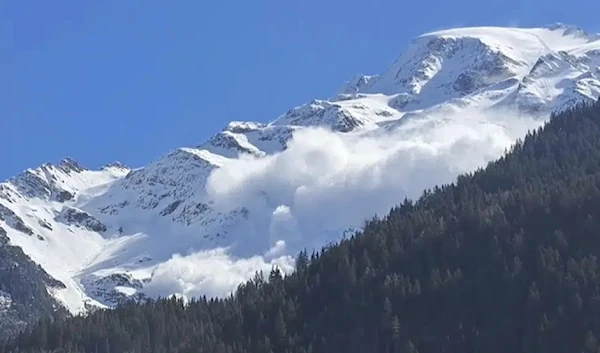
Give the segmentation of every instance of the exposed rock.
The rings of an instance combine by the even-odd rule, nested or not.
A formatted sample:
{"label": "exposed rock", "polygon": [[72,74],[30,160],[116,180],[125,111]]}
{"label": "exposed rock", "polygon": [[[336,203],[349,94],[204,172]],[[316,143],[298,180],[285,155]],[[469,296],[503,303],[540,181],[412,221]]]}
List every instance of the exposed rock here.
{"label": "exposed rock", "polygon": [[2,228],[0,226],[0,247],[5,246],[9,241],[6,231]]}
{"label": "exposed rock", "polygon": [[209,205],[205,203],[198,203],[194,204],[189,204],[184,207],[177,217],[172,217],[174,221],[189,225],[201,215],[206,213],[210,211],[211,209]]}
{"label": "exposed rock", "polygon": [[0,227],[0,342],[12,334],[24,328],[27,324],[32,323],[43,317],[59,318],[67,315],[66,311],[52,298],[48,292],[47,288],[64,288],[64,284],[52,278],[38,265],[32,262],[29,257],[24,254],[21,248],[9,245],[5,230]]}
{"label": "exposed rock", "polygon": [[33,235],[34,233],[32,229],[25,225],[24,221],[11,210],[4,206],[5,205],[0,204],[0,220],[5,221],[8,226],[20,232],[24,233],[28,235]]}
{"label": "exposed rock", "polygon": [[55,219],[56,221],[67,224],[76,226],[87,229],[91,231],[100,232],[105,232],[107,229],[107,227],[97,219],[86,212],[75,208],[69,207],[64,207]]}
{"label": "exposed rock", "polygon": [[81,166],[74,160],[68,157],[60,161],[59,168],[60,168],[67,173],[73,172],[78,173],[87,170]]}
{"label": "exposed rock", "polygon": [[[115,215],[119,214],[119,210],[117,209],[122,209],[129,205],[129,201],[123,201],[123,202],[113,205],[106,206],[99,208],[99,212],[104,214]],[[129,177],[131,173],[129,173],[126,178],[128,178]]]}
{"label": "exposed rock", "polygon": [[[244,142],[239,140],[245,135],[240,135],[231,131],[222,131],[212,137],[209,141],[210,144],[215,147],[230,151],[235,151],[239,153],[248,154],[258,156],[262,155],[258,149],[250,144]],[[243,130],[240,128],[234,128],[233,131],[238,131]]]}
{"label": "exposed rock", "polygon": [[325,127],[330,128],[335,131],[344,132],[349,132],[354,130],[358,127],[365,125],[366,122],[348,112],[340,105],[326,101],[315,100],[302,106],[291,109],[284,115],[276,120],[274,124],[279,125],[283,125],[307,127]]}
{"label": "exposed rock", "polygon": [[129,168],[123,164],[117,161],[110,163],[102,167],[103,170],[109,169],[113,169],[128,170]]}
{"label": "exposed rock", "polygon": [[40,220],[42,219],[38,220],[38,224],[43,227],[51,231],[53,230],[52,225],[48,222],[45,220]]}
{"label": "exposed rock", "polygon": [[75,195],[72,191],[65,190],[61,187],[60,183],[56,176],[58,172],[69,174],[74,173],[78,173],[84,170],[74,162],[68,162],[68,160],[63,160],[60,165],[56,167],[49,163],[44,164],[39,168],[35,170],[28,170],[9,180],[9,181],[23,197],[31,199],[34,198],[45,199],[49,199],[60,202],[65,202],[73,199]]}
{"label": "exposed rock", "polygon": [[39,198],[44,199],[49,197],[51,193],[50,190],[50,186],[48,183],[32,170],[28,170],[9,180],[11,184],[13,184],[21,195],[27,198]]}
{"label": "exposed rock", "polygon": [[368,85],[371,80],[377,76],[369,76],[360,74],[356,74],[351,80],[346,83],[340,91],[340,96],[347,95],[351,97],[358,92],[364,87]]}
{"label": "exposed rock", "polygon": [[55,195],[55,200],[59,202],[63,202],[71,200],[74,198],[74,194],[65,190],[59,190]]}
{"label": "exposed rock", "polygon": [[103,277],[99,277],[95,275],[91,275],[82,279],[81,282],[94,299],[108,306],[115,306],[131,299],[140,300],[144,298],[143,294],[139,292],[143,285],[142,281],[133,278],[130,274],[124,273],[116,273]]}
{"label": "exposed rock", "polygon": [[[12,228],[34,236],[33,230],[40,230],[47,238],[45,244],[41,235],[24,242],[24,249],[39,263],[46,263],[58,278],[67,278],[91,263],[96,267],[82,269],[104,274],[150,266],[164,259],[161,246],[176,245],[163,251],[179,251],[188,247],[209,248],[211,240],[225,247],[247,236],[257,236],[246,243],[268,244],[259,236],[269,234],[266,220],[273,216],[270,208],[279,205],[282,198],[272,189],[272,203],[266,198],[263,205],[243,197],[234,205],[218,200],[222,193],[212,193],[208,180],[216,169],[226,165],[241,152],[250,153],[259,159],[285,150],[295,132],[317,127],[344,133],[355,132],[376,136],[405,126],[408,140],[444,120],[437,116],[451,115],[467,107],[489,109],[491,104],[520,108],[522,112],[551,111],[600,97],[600,48],[600,44],[574,49],[577,45],[564,46],[555,40],[547,43],[534,32],[530,42],[524,35],[528,30],[459,30],[421,36],[380,76],[357,75],[345,87],[342,94],[330,100],[316,100],[290,110],[271,123],[234,122],[196,148],[179,148],[142,168],[131,171],[118,162],[107,165],[100,171],[88,171],[71,159],[64,159],[57,167],[50,164],[28,171],[0,186],[1,218],[11,236],[18,235]],[[20,305],[44,305],[44,276],[32,270],[12,269],[14,277],[8,277],[10,289],[0,288],[0,309],[12,314],[0,318],[0,322],[11,320],[13,328],[30,319],[13,310]],[[127,275],[117,274],[104,277],[82,278],[87,291],[82,304],[91,309],[96,299],[111,306],[137,294],[140,283]],[[101,233],[109,228],[92,216],[99,213],[108,227],[123,237],[122,248],[103,249],[90,246],[81,263],[62,262],[58,255],[45,262],[47,254],[62,254],[64,249],[82,249],[91,244],[87,241],[72,244],[90,234],[76,227]],[[28,257],[20,258],[5,232],[0,230],[0,266],[12,264],[27,268]],[[48,210],[56,212],[56,220],[77,226],[64,228],[66,234],[54,232],[63,227],[45,214]],[[329,233],[339,236],[338,229],[320,234],[317,219],[313,227],[316,238],[330,239]],[[560,34],[586,36],[575,30],[556,27]],[[80,292],[75,281],[66,281],[71,294]],[[187,236],[175,240],[171,238],[177,232]],[[21,211],[22,205],[32,211],[26,214]],[[84,208],[84,211],[58,203]],[[0,276],[8,273],[0,268]],[[24,287],[24,293],[14,292]],[[298,218],[309,223],[313,220]],[[107,260],[105,251],[111,252]]]}
{"label": "exposed rock", "polygon": [[160,213],[161,216],[165,216],[171,214],[178,208],[182,201],[181,200],[177,200],[175,201],[164,208]]}

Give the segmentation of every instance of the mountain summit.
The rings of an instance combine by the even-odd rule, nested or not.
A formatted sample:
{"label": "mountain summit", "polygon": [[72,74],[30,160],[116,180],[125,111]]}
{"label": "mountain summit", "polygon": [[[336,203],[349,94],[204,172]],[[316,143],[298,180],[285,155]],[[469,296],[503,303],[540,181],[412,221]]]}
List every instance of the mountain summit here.
{"label": "mountain summit", "polygon": [[[129,297],[177,295],[225,295],[257,271],[277,266],[285,270],[293,268],[293,258],[299,249],[320,247],[360,229],[362,220],[387,210],[405,197],[416,197],[425,188],[453,180],[457,174],[474,169],[501,155],[506,148],[532,128],[540,126],[551,114],[579,103],[597,100],[600,95],[600,38],[573,27],[560,24],[539,28],[503,28],[493,27],[459,28],[428,33],[419,37],[380,75],[357,75],[344,85],[339,94],[327,100],[316,100],[294,108],[269,123],[231,122],[220,132],[195,147],[175,149],[142,168],[132,169],[114,162],[94,172],[69,159],[28,170],[0,184],[0,244],[6,252],[23,254],[6,260],[27,264],[29,278],[6,280],[0,275],[0,316],[10,317],[12,323],[31,321],[36,316],[63,307],[75,315],[95,307],[110,307]],[[15,308],[25,306],[23,288],[44,287],[54,304],[31,313]],[[30,297],[46,294],[37,290]]]}

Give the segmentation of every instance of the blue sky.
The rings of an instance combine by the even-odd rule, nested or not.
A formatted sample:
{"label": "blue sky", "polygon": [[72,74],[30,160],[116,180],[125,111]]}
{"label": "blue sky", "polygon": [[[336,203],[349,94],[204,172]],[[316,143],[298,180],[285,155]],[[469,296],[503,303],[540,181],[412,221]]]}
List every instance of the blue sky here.
{"label": "blue sky", "polygon": [[232,120],[269,121],[291,108],[314,98],[328,98],[355,73],[379,73],[400,54],[412,38],[426,31],[457,26],[492,25],[536,26],[557,22],[575,24],[590,32],[600,31],[597,16],[600,11],[600,3],[592,0],[523,0],[391,1],[323,0],[205,1],[189,0],[167,1],[142,0],[76,1],[20,1],[0,1],[0,152],[0,179],[8,178],[24,169],[70,156],[86,166],[95,167],[117,160],[133,167],[141,166],[175,147],[197,145]]}

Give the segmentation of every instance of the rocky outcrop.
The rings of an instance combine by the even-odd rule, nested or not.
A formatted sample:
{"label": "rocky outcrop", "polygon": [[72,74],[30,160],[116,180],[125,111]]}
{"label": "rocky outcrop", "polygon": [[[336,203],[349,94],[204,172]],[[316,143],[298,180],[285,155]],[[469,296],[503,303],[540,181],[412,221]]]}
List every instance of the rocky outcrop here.
{"label": "rocky outcrop", "polygon": [[58,318],[68,314],[49,294],[48,288],[54,288],[59,289],[65,287],[62,283],[52,278],[38,265],[32,262],[30,258],[24,254],[20,247],[10,246],[5,229],[0,228],[0,342],[16,332],[24,328],[27,324],[32,323],[43,317]]}
{"label": "rocky outcrop", "polygon": [[298,107],[292,109],[273,123],[275,125],[310,127],[324,127],[329,128],[335,131],[344,132],[350,132],[364,125],[369,122],[350,113],[340,105],[326,101],[315,100],[305,105]]}
{"label": "rocky outcrop", "polygon": [[172,214],[179,206],[182,202],[181,200],[177,200],[171,203],[162,210],[159,214],[162,216],[166,216]]}
{"label": "rocky outcrop", "polygon": [[143,282],[134,278],[130,274],[124,273],[116,273],[103,277],[99,277],[95,275],[91,275],[82,279],[81,282],[84,286],[92,298],[105,305],[112,307],[129,300],[140,300],[144,298],[144,295],[138,291],[142,288]]}
{"label": "rocky outcrop", "polygon": [[10,209],[0,204],[0,220],[5,222],[7,226],[8,226],[20,232],[24,233],[28,235],[34,235],[33,230],[27,226],[23,220]]}
{"label": "rocky outcrop", "polygon": [[96,232],[104,232],[108,229],[104,224],[88,213],[84,211],[75,208],[69,207],[64,207],[60,213],[56,216],[55,221],[70,225],[74,225],[81,228]]}

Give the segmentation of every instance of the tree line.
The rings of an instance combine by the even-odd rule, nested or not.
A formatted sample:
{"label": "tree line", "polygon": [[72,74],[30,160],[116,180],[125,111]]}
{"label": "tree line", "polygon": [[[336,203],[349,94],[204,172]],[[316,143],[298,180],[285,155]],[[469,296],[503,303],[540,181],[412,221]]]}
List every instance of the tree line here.
{"label": "tree line", "polygon": [[404,199],[385,216],[368,221],[363,231],[336,244],[311,253],[304,251],[297,256],[295,273],[284,277],[276,268],[265,277],[258,274],[226,299],[197,298],[187,304],[176,298],[127,303],[114,310],[102,310],[85,317],[40,321],[0,348],[0,352],[108,352],[315,353],[348,352],[363,353],[546,352],[600,352],[600,151],[600,103],[580,105],[552,117],[549,123],[518,141],[504,157],[473,173],[462,175],[454,183],[427,189],[417,201]]}

